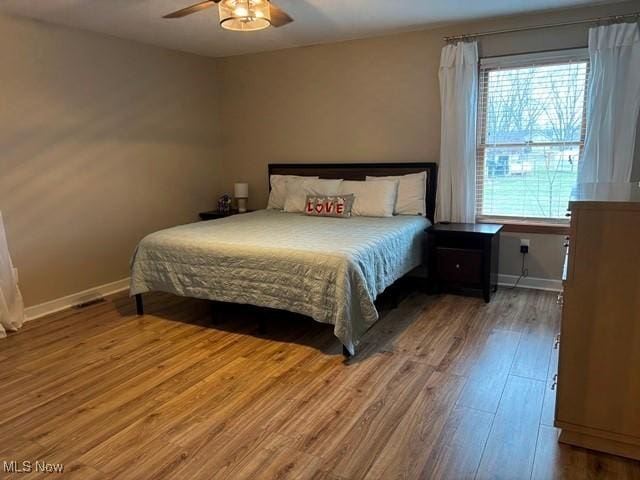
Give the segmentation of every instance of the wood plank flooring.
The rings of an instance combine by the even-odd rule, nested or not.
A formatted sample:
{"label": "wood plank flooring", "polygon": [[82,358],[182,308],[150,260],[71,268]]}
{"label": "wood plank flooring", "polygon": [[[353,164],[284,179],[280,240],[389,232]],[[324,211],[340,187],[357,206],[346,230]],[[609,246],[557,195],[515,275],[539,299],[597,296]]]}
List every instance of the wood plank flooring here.
{"label": "wood plank flooring", "polygon": [[[409,288],[397,309],[383,309],[381,321],[367,334],[358,356],[346,362],[331,327],[288,313],[258,311],[244,306],[215,305],[217,323],[211,324],[210,303],[162,294],[145,295],[146,316],[136,317],[132,301],[123,294],[83,309],[67,311],[30,323],[0,343],[0,470],[4,462],[41,461],[64,464],[64,474],[0,472],[0,478],[157,479],[423,479],[527,479],[640,478],[640,463],[556,443],[558,432],[553,426],[553,377],[558,359],[552,343],[559,326],[559,308],[552,293],[528,290],[500,290],[488,306],[480,299],[447,295],[431,296]],[[259,318],[267,320],[267,334],[258,333]]]}

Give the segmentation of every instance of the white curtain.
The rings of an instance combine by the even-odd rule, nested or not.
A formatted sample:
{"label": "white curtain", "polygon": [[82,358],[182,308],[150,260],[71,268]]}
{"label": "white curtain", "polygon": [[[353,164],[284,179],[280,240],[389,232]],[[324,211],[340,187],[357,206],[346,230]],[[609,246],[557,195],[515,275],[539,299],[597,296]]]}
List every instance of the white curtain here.
{"label": "white curtain", "polygon": [[629,182],[633,163],[635,139],[640,105],[640,33],[637,23],[622,23],[613,25],[590,28],[589,35],[590,75],[589,79],[587,105],[587,125],[583,158],[578,173],[578,183],[603,182]]}
{"label": "white curtain", "polygon": [[6,331],[16,331],[22,326],[24,319],[24,307],[22,297],[16,281],[16,276],[9,252],[1,212],[0,215],[0,338],[6,337]]}
{"label": "white curtain", "polygon": [[478,54],[476,42],[468,43],[460,42],[454,45],[447,45],[442,49],[439,73],[441,102],[441,144],[437,193],[436,216],[437,221],[466,222],[475,222],[475,188],[476,126],[478,87]]}

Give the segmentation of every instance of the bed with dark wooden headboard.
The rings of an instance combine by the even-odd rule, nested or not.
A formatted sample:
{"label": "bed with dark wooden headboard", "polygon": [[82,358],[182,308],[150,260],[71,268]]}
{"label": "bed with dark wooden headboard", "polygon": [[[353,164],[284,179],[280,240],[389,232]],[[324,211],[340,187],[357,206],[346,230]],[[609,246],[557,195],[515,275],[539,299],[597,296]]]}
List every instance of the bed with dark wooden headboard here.
{"label": "bed with dark wooden headboard", "polygon": [[269,164],[269,174],[312,176],[329,179],[365,180],[367,176],[393,176],[426,172],[426,219],[419,215],[398,215],[386,218],[355,216],[345,219],[311,216],[274,210],[261,210],[211,221],[178,226],[150,234],[140,242],[135,252],[132,267],[131,294],[135,295],[139,314],[143,313],[142,294],[151,291],[162,291],[184,296],[224,302],[241,303],[289,311],[306,315],[319,322],[334,325],[334,335],[342,341],[346,354],[354,354],[362,334],[379,318],[373,300],[391,284],[423,263],[424,232],[434,216],[437,166],[433,163],[325,164]]}
{"label": "bed with dark wooden headboard", "polygon": [[272,174],[283,175],[314,176],[329,179],[360,180],[365,180],[366,176],[391,176],[404,175],[426,171],[426,203],[425,208],[426,216],[432,223],[434,219],[437,181],[437,164],[430,162],[411,162],[409,163],[323,163],[291,164],[281,163],[268,165],[269,179]]}

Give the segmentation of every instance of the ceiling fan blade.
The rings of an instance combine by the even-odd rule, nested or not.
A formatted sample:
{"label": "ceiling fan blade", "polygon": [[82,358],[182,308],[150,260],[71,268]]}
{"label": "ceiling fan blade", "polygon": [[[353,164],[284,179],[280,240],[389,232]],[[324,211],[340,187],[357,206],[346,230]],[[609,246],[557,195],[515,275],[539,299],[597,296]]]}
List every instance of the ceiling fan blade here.
{"label": "ceiling fan blade", "polygon": [[277,27],[283,26],[293,21],[293,20],[288,14],[271,2],[269,2],[270,6],[271,24],[272,26]]}
{"label": "ceiling fan blade", "polygon": [[179,18],[211,7],[220,2],[220,0],[206,0],[201,2],[163,16],[163,18]]}

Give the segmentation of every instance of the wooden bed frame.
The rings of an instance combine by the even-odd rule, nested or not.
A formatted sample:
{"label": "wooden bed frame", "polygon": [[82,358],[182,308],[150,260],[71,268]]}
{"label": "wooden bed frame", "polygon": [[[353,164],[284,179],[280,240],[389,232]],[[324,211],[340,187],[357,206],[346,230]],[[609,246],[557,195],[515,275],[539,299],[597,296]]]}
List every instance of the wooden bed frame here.
{"label": "wooden bed frame", "polygon": [[[426,171],[426,187],[425,208],[426,216],[433,224],[434,220],[437,182],[437,164],[430,162],[407,162],[403,163],[345,163],[281,164],[268,164],[268,180],[270,190],[270,176],[274,174],[283,175],[316,176],[327,179],[364,180],[368,176],[397,176]],[[136,294],[135,298],[137,315],[144,315],[144,308],[142,294]],[[351,356],[343,345],[343,354],[347,357]]]}

